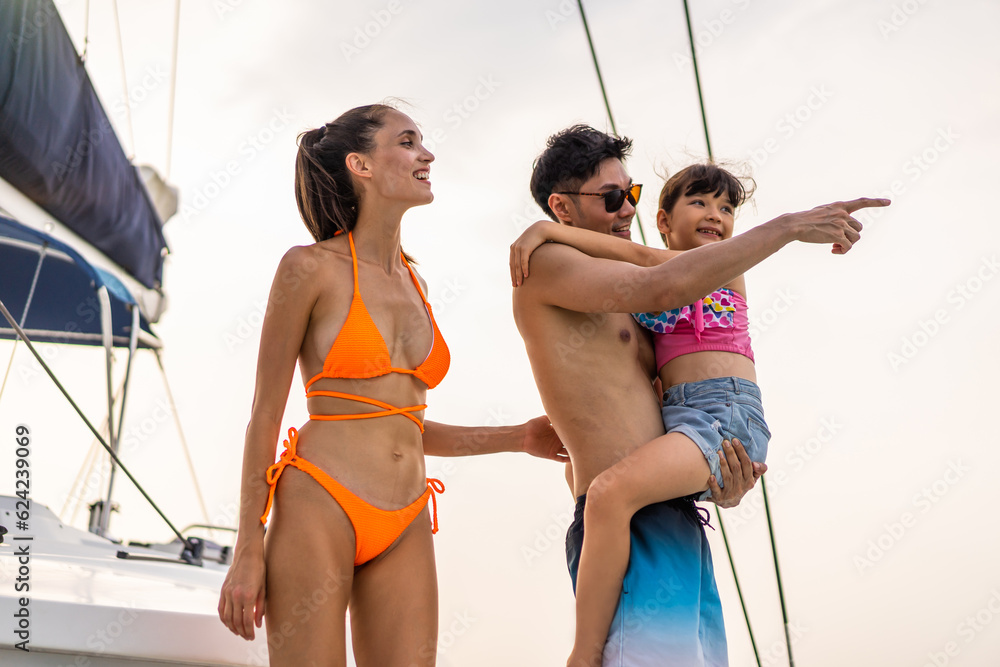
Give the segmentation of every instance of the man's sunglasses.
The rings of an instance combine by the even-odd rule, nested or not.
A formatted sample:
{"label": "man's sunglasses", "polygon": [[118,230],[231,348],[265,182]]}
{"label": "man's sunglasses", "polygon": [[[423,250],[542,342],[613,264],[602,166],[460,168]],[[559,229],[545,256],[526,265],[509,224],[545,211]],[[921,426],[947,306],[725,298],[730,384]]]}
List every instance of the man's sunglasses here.
{"label": "man's sunglasses", "polygon": [[641,192],[642,184],[633,184],[627,189],[616,189],[601,193],[583,192],[559,192],[554,194],[599,196],[604,198],[605,207],[607,212],[612,213],[619,211],[622,207],[627,199],[633,206],[637,205]]}

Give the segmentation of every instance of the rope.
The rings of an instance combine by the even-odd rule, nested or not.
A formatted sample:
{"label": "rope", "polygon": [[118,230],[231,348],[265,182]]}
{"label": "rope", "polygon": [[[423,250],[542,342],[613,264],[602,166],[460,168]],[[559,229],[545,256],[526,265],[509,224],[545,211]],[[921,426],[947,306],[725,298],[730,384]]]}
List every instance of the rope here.
{"label": "rope", "polygon": [[85,21],[84,25],[83,48],[82,52],[80,55],[81,62],[86,62],[88,46],[89,46],[89,29],[90,7],[90,1],[86,0],[85,7]]}
{"label": "rope", "polygon": [[[84,492],[82,481],[84,477],[97,462],[96,458],[98,453],[96,441],[92,441],[82,465],[74,481],[58,515],[63,522],[73,524],[80,506],[80,500]],[[117,404],[125,385],[124,377],[114,395],[114,402]],[[72,499],[77,501],[70,519],[66,521],[65,514]],[[105,415],[99,429],[103,435],[108,425],[108,417]],[[80,493],[76,492],[80,486]]]}
{"label": "rope", "polygon": [[[38,261],[26,301],[20,324],[23,328],[34,296],[43,262],[47,254],[48,246],[47,242],[40,248]],[[0,386],[0,399],[2,399],[12,366],[19,339],[15,337],[11,354],[3,380]]]}
{"label": "rope", "polygon": [[762,485],[764,504],[773,556],[776,577],[778,585],[778,590],[784,626],[785,637],[789,660],[789,667],[794,667],[789,629],[789,623],[783,591],[782,581],[779,568],[777,551],[772,522],[769,507],[767,492],[763,475],[760,480]]}
{"label": "rope", "polygon": [[700,78],[692,28],[689,9],[687,0],[684,0],[683,4],[684,8],[692,60],[693,64],[696,83],[706,144],[709,160],[713,159],[712,151],[707,123],[707,117]]}
{"label": "rope", "polygon": [[154,351],[156,359],[160,369],[167,395],[171,408],[189,470],[194,484],[196,495],[206,523],[210,522],[205,502],[203,497],[184,433],[182,427],[174,398],[161,358],[160,350],[156,349]]}
{"label": "rope", "polygon": [[[614,119],[594,46],[582,2],[582,0],[577,0],[578,5],[583,22],[584,29],[597,76],[609,121],[613,132],[616,137],[619,136]],[[646,245],[646,240],[638,209],[635,215],[637,221],[641,239],[643,244]]]}
{"label": "rope", "polygon": [[131,101],[128,94],[128,86],[126,74],[122,35],[120,23],[118,7],[118,0],[114,0],[112,4],[115,23],[116,27],[121,69],[123,92],[125,96],[125,107],[127,127],[129,135],[131,150],[128,159],[131,162],[135,154],[135,143],[131,113]]}
{"label": "rope", "polygon": [[[708,157],[710,161],[714,161],[707,121],[707,117],[698,66],[688,2],[684,0],[683,5],[695,78]],[[735,564],[721,517],[719,512],[720,525],[727,553],[736,585],[738,595],[758,667],[762,665],[751,625],[742,590],[738,582]]]}
{"label": "rope", "polygon": [[94,435],[97,440],[105,449],[113,460],[133,483],[137,489],[167,524],[172,531],[187,548],[193,551],[194,547],[177,529],[145,491],[92,424],[59,381],[9,312],[0,298],[0,312],[20,337],[61,392]]}
{"label": "rope", "polygon": [[176,0],[175,8],[172,65],[171,82],[170,89],[168,113],[167,144],[167,151],[165,165],[165,173],[164,180],[169,180],[171,170],[172,158],[173,136],[177,73],[179,35],[180,9],[181,0]]}
{"label": "rope", "polygon": [[[789,624],[783,592],[783,586],[778,563],[777,550],[769,508],[765,481],[763,475],[760,480],[762,487],[766,516],[772,551],[779,596],[790,667],[794,667],[789,630]],[[714,160],[707,122],[707,117],[700,77],[688,2],[684,0],[683,3],[690,48],[695,77],[708,156],[710,160]],[[758,655],[742,594],[737,582],[737,589],[743,609],[758,665],[760,665],[760,659]],[[726,547],[735,578],[736,574],[735,567],[727,540]],[[725,532],[723,528],[723,535],[725,539]]]}
{"label": "rope", "polygon": [[758,667],[761,667],[761,662],[754,636],[751,627],[748,612],[745,603],[741,587],[739,583],[734,561],[731,552],[721,513],[716,505],[716,512],[719,522],[721,532],[730,564],[742,610],[745,618],[752,647]]}

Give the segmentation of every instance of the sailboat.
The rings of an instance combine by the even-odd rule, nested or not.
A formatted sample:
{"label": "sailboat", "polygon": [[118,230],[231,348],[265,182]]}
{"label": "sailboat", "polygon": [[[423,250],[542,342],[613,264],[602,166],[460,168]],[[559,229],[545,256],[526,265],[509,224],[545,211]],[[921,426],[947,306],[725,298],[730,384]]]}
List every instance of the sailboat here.
{"label": "sailboat", "polygon": [[[104,492],[92,504],[88,531],[69,525],[33,497],[32,478],[57,462],[34,446],[32,426],[21,423],[3,437],[14,449],[14,495],[0,495],[0,615],[7,620],[0,631],[0,663],[7,666],[62,665],[267,665],[267,647],[262,633],[250,644],[232,634],[217,620],[218,595],[231,557],[229,548],[176,528],[153,501],[117,455],[135,356],[159,353],[164,344],[152,329],[167,307],[162,275],[167,246],[161,227],[176,210],[176,194],[149,168],[138,169],[127,159],[52,0],[19,0],[0,4],[0,37],[7,52],[0,64],[0,336],[33,355],[67,398],[63,404],[45,406],[51,414],[80,416],[112,461]],[[72,345],[103,351],[106,371],[93,379],[93,391],[108,398],[104,424],[95,428],[39,352],[41,346]],[[170,542],[159,544],[124,543],[109,537],[114,488],[123,475],[136,484],[176,537]],[[124,374],[116,391],[115,353],[126,355]]]}

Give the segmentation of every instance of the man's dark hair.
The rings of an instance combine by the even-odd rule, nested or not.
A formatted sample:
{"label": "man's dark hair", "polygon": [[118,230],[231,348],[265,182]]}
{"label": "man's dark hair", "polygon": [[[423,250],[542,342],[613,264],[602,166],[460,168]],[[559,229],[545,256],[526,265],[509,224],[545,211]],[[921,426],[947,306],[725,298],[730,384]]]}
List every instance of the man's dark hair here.
{"label": "man's dark hair", "polygon": [[596,173],[602,161],[611,158],[623,161],[630,155],[632,144],[631,139],[614,137],[587,125],[574,125],[549,137],[545,150],[535,160],[530,186],[533,199],[551,219],[558,220],[548,205],[548,196],[554,192],[578,190],[581,185]]}

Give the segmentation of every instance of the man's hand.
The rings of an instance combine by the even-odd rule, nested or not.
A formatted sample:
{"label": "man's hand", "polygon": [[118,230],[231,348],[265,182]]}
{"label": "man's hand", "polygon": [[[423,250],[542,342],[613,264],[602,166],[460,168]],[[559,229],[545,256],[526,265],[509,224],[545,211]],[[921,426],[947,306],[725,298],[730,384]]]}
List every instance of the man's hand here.
{"label": "man's hand", "polygon": [[888,206],[891,202],[887,199],[860,198],[850,201],[833,203],[817,207],[808,211],[783,215],[778,218],[782,223],[792,226],[796,240],[807,243],[832,243],[834,254],[845,254],[860,238],[862,224],[850,215],[863,208]]}
{"label": "man's hand", "polygon": [[523,451],[531,455],[564,463],[569,461],[568,453],[546,416],[542,415],[526,422],[524,428]]}
{"label": "man's hand", "polygon": [[726,439],[723,443],[723,451],[720,451],[720,472],[724,486],[720,488],[713,474],[709,479],[709,487],[712,493],[711,501],[715,503],[719,508],[729,508],[737,506],[744,495],[752,489],[757,480],[767,469],[767,464],[751,462],[742,444],[738,439],[734,439],[732,443]]}

